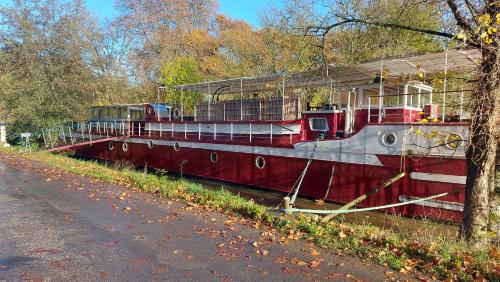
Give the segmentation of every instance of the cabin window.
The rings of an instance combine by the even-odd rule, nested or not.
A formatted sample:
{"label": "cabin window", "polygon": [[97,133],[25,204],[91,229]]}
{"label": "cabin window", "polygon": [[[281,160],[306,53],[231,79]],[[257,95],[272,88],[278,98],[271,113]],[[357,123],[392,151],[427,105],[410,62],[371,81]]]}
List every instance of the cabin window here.
{"label": "cabin window", "polygon": [[460,134],[456,133],[451,133],[447,135],[445,142],[447,148],[454,150],[458,148],[459,146],[463,146],[464,145],[464,141],[462,136]]}
{"label": "cabin window", "polygon": [[258,156],[256,159],[255,164],[258,169],[263,169],[265,166],[265,160],[262,156]]}
{"label": "cabin window", "polygon": [[130,108],[130,119],[134,121],[141,121],[145,119],[145,116],[144,109],[135,107],[136,108]]}
{"label": "cabin window", "polygon": [[178,142],[175,142],[173,148],[175,151],[179,151],[180,150],[180,146]]}
{"label": "cabin window", "polygon": [[108,145],[108,149],[111,151],[112,151],[114,147],[113,142],[114,141],[110,141]]}
{"label": "cabin window", "polygon": [[214,152],[212,152],[210,156],[210,159],[212,163],[216,163],[218,160],[218,154]]}
{"label": "cabin window", "polygon": [[149,149],[152,149],[154,145],[152,140],[149,140],[147,144]]}
{"label": "cabin window", "polygon": [[128,150],[128,143],[124,143],[123,142],[122,147],[123,152],[127,152]]}
{"label": "cabin window", "polygon": [[397,135],[393,132],[386,132],[382,137],[382,143],[386,146],[391,146],[395,144],[397,140]]}
{"label": "cabin window", "polygon": [[310,118],[309,121],[310,126],[311,130],[316,131],[328,131],[328,126],[327,119],[325,118]]}

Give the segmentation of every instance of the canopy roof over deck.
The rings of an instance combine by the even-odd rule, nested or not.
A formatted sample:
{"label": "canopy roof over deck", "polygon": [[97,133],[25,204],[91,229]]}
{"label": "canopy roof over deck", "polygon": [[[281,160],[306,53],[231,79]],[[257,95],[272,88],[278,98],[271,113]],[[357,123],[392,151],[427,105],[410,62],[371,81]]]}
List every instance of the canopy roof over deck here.
{"label": "canopy roof over deck", "polygon": [[476,69],[481,59],[481,51],[474,49],[451,49],[446,52],[430,53],[400,58],[389,58],[367,62],[355,65],[328,65],[296,73],[286,74],[275,74],[262,76],[246,77],[175,86],[176,89],[190,91],[194,91],[205,94],[229,94],[264,91],[284,87],[288,89],[306,87],[310,88],[319,87],[351,87],[372,82],[383,67],[384,74],[393,77],[412,75],[421,72],[428,74],[443,72],[446,64],[448,71],[461,72],[470,72]]}

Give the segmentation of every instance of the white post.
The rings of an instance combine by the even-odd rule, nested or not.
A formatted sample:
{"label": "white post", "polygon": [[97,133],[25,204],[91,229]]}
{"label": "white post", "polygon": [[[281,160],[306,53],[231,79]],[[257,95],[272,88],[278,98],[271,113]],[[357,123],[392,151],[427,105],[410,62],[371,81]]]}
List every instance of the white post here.
{"label": "white post", "polygon": [[330,108],[332,104],[333,88],[333,80],[330,84],[330,89],[329,102]]}
{"label": "white post", "polygon": [[369,101],[368,106],[368,123],[370,123],[371,117],[371,96],[368,96],[368,103]]}
{"label": "white post", "polygon": [[201,123],[197,124],[199,125],[198,128],[199,132],[198,133],[199,140],[201,140]]}
{"label": "white post", "polygon": [[282,120],[285,120],[285,78],[283,75],[282,82]]}
{"label": "white post", "polygon": [[240,120],[243,120],[243,80],[244,79],[240,78]]}
{"label": "white post", "polygon": [[233,123],[231,123],[230,128],[230,138],[232,142],[233,139]]}
{"label": "white post", "polygon": [[214,140],[216,140],[216,125],[214,122]]}
{"label": "white post", "polygon": [[249,138],[251,144],[252,141],[252,125],[250,122],[249,127]]}
{"label": "white post", "polygon": [[351,114],[352,118],[352,127],[354,127],[355,121],[356,109],[357,97],[357,93],[355,89],[356,88],[353,88],[354,96],[353,101],[352,116]]}
{"label": "white post", "polygon": [[138,135],[141,136],[141,124],[139,121],[138,126]]}
{"label": "white post", "polygon": [[383,72],[384,60],[382,57],[381,63],[380,76],[379,95],[379,106],[378,119],[378,123],[381,123],[382,119],[382,115],[383,97],[384,92],[383,79]]}
{"label": "white post", "polygon": [[184,134],[186,140],[187,138],[187,125],[188,124],[184,123]]}
{"label": "white post", "polygon": [[226,118],[226,110],[225,103],[223,103],[223,119],[225,122]]}
{"label": "white post", "polygon": [[148,134],[150,138],[151,136],[151,123],[148,123]]}
{"label": "white post", "polygon": [[273,125],[271,122],[270,129],[270,143],[272,143],[273,139],[273,129],[272,125]]}
{"label": "white post", "polygon": [[419,86],[418,91],[417,107],[419,108],[423,108],[420,103],[421,103],[421,89]]}
{"label": "white post", "polygon": [[171,136],[173,139],[174,135],[174,125],[172,121],[171,126]]}
{"label": "white post", "polygon": [[90,121],[89,128],[88,134],[89,132],[89,139],[91,145],[92,143],[91,130],[92,126]]}
{"label": "white post", "polygon": [[[351,125],[352,120],[351,115],[351,109],[350,105],[351,91],[349,91],[348,94],[347,105],[346,112],[346,116],[345,121],[346,125],[345,132],[346,134],[351,132],[351,128],[352,124]],[[349,130],[349,132],[346,131]]]}
{"label": "white post", "polygon": [[[75,144],[74,143],[72,136],[72,127],[69,127],[69,133],[71,144]],[[0,142],[1,144],[1,139]]]}
{"label": "white post", "polygon": [[162,137],[162,123],[159,123],[159,137]]}
{"label": "white post", "polygon": [[208,119],[206,120],[210,121],[211,113],[211,107],[210,109],[211,103],[211,92],[210,83],[208,83]]}
{"label": "white post", "polygon": [[459,119],[460,123],[462,121],[463,109],[463,90],[460,95],[460,114]]}
{"label": "white post", "polygon": [[62,135],[64,143],[67,144],[66,138],[64,130],[64,126],[61,126],[62,131]]}
{"label": "white post", "polygon": [[442,123],[446,122],[445,121],[445,114],[446,104],[445,106],[447,87],[447,79],[448,61],[448,48],[445,53],[445,59],[444,78],[443,94],[442,111]]}
{"label": "white post", "polygon": [[183,99],[184,95],[184,91],[182,87],[181,88],[181,121],[185,121],[183,120],[184,116],[184,112],[183,109],[184,111],[183,103],[184,97]]}

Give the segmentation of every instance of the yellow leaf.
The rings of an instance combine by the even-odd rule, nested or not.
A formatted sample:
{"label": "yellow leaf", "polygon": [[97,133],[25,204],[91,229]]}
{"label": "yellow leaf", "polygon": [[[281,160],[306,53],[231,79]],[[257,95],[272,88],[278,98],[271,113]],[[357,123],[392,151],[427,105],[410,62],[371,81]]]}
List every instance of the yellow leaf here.
{"label": "yellow leaf", "polygon": [[422,134],[422,130],[418,129],[416,130],[415,131],[416,136],[417,135],[421,135]]}
{"label": "yellow leaf", "polygon": [[320,262],[317,260],[313,260],[312,262],[311,260],[310,266],[311,268],[315,268],[319,266]]}
{"label": "yellow leaf", "polygon": [[345,238],[348,236],[346,234],[341,231],[340,233],[339,231],[339,237],[341,238]]}

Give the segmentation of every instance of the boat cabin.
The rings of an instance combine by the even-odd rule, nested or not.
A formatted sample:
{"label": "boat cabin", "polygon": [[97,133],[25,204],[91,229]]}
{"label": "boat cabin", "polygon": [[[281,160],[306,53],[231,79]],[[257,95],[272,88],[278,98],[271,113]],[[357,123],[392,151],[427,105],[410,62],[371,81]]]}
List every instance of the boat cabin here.
{"label": "boat cabin", "polygon": [[118,121],[169,121],[177,119],[179,116],[179,110],[175,109],[165,104],[143,103],[145,104],[130,104],[106,106],[95,106],[91,107],[91,121],[103,121],[105,122]]}

